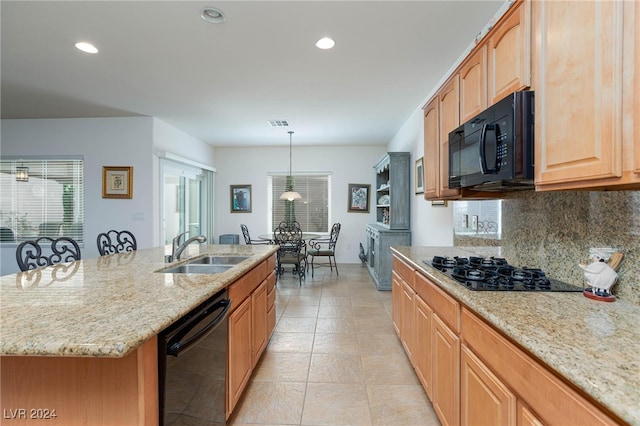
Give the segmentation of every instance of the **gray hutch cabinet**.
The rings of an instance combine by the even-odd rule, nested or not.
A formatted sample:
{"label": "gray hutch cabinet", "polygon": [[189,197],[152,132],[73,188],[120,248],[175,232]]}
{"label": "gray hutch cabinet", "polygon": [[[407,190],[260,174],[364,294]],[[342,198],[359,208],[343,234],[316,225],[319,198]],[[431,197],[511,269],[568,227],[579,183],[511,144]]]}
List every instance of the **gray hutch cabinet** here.
{"label": "gray hutch cabinet", "polygon": [[390,250],[390,246],[407,246],[411,245],[410,222],[410,178],[411,168],[409,152],[389,152],[374,165],[376,176],[376,187],[373,192],[373,202],[376,212],[376,223],[367,225],[367,264],[369,272],[378,290],[391,290],[392,255]]}

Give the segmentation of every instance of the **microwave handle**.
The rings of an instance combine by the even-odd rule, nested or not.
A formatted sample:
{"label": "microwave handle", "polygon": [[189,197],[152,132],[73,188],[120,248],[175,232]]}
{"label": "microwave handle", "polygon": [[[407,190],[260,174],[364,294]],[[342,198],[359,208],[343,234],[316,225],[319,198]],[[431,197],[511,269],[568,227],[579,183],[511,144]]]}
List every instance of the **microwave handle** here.
{"label": "microwave handle", "polygon": [[[493,174],[499,172],[498,151],[497,149],[498,143],[498,126],[495,124],[483,124],[480,133],[480,165],[482,174]],[[487,149],[487,131],[493,131],[495,138],[492,145],[493,150],[488,152]],[[488,166],[488,158],[493,163]]]}

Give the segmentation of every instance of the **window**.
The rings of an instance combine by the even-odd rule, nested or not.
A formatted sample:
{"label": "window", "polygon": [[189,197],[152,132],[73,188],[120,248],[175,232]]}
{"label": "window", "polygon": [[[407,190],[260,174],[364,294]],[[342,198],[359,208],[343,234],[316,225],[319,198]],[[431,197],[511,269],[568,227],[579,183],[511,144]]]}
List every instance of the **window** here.
{"label": "window", "polygon": [[271,230],[282,221],[286,221],[289,214],[291,219],[300,223],[303,232],[317,232],[328,233],[330,222],[331,176],[327,174],[308,174],[292,176],[294,190],[301,194],[302,199],[289,202],[280,199],[280,195],[288,189],[288,176],[282,175],[269,175],[268,180],[270,222],[269,226]]}
{"label": "window", "polygon": [[43,236],[54,237],[65,236],[70,237],[79,242],[83,242],[84,204],[83,159],[9,159],[5,157],[0,160],[0,241],[5,242],[19,242]]}

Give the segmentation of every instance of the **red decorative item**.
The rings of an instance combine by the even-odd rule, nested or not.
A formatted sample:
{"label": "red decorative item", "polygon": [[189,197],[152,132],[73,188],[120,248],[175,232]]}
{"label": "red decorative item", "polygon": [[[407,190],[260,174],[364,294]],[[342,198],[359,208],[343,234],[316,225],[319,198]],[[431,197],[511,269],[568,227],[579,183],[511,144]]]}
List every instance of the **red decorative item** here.
{"label": "red decorative item", "polygon": [[583,295],[588,298],[593,300],[607,302],[614,302],[616,299],[616,297],[612,295],[604,295],[602,296],[595,294],[591,288],[590,288],[583,290]]}

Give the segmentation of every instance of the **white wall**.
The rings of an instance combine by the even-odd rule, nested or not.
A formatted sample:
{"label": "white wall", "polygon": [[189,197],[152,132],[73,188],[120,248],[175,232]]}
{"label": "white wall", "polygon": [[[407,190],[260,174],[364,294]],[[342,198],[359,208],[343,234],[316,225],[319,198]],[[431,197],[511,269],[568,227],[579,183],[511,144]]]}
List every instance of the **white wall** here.
{"label": "white wall", "polygon": [[[159,174],[157,168],[158,159],[153,153],[155,147],[187,157],[191,154],[202,163],[213,163],[213,148],[156,119],[148,117],[131,117],[127,118],[96,118],[17,120],[1,120],[1,155],[6,156],[19,156],[80,155],[84,157],[85,199],[85,214],[84,243],[81,247],[82,256],[86,258],[98,256],[95,239],[98,233],[111,229],[129,229],[136,237],[139,248],[158,246],[159,212]],[[102,199],[102,166],[133,166],[133,199]],[[0,274],[5,275],[19,271],[15,259],[15,245],[7,245],[0,249]]]}
{"label": "white wall", "polygon": [[[451,202],[449,202],[447,207],[432,206],[430,201],[426,201],[422,194],[412,195],[411,206],[411,220],[412,246],[453,246],[453,218]],[[405,123],[390,142],[388,146],[388,151],[411,151],[412,165],[424,155],[424,137],[422,108],[418,108]],[[415,174],[412,170],[411,177],[412,194],[414,194],[415,182]]]}
{"label": "white wall", "polygon": [[[253,238],[260,234],[269,233],[267,205],[267,172],[288,172],[289,164],[289,147],[268,147],[266,148],[216,148],[216,177],[215,216],[216,242],[219,234],[239,234],[242,243],[240,228],[241,223],[247,224]],[[298,147],[294,144],[292,154],[293,173],[310,172],[328,172],[332,173],[331,222],[340,222],[342,226],[337,248],[336,260],[340,263],[361,263],[358,257],[360,241],[365,245],[366,225],[375,222],[375,212],[372,207],[369,213],[347,213],[347,187],[349,183],[371,184],[371,189],[375,188],[375,173],[372,166],[387,152],[384,146],[366,146]],[[252,213],[230,213],[230,185],[252,184]],[[375,201],[371,197],[370,204]]]}

